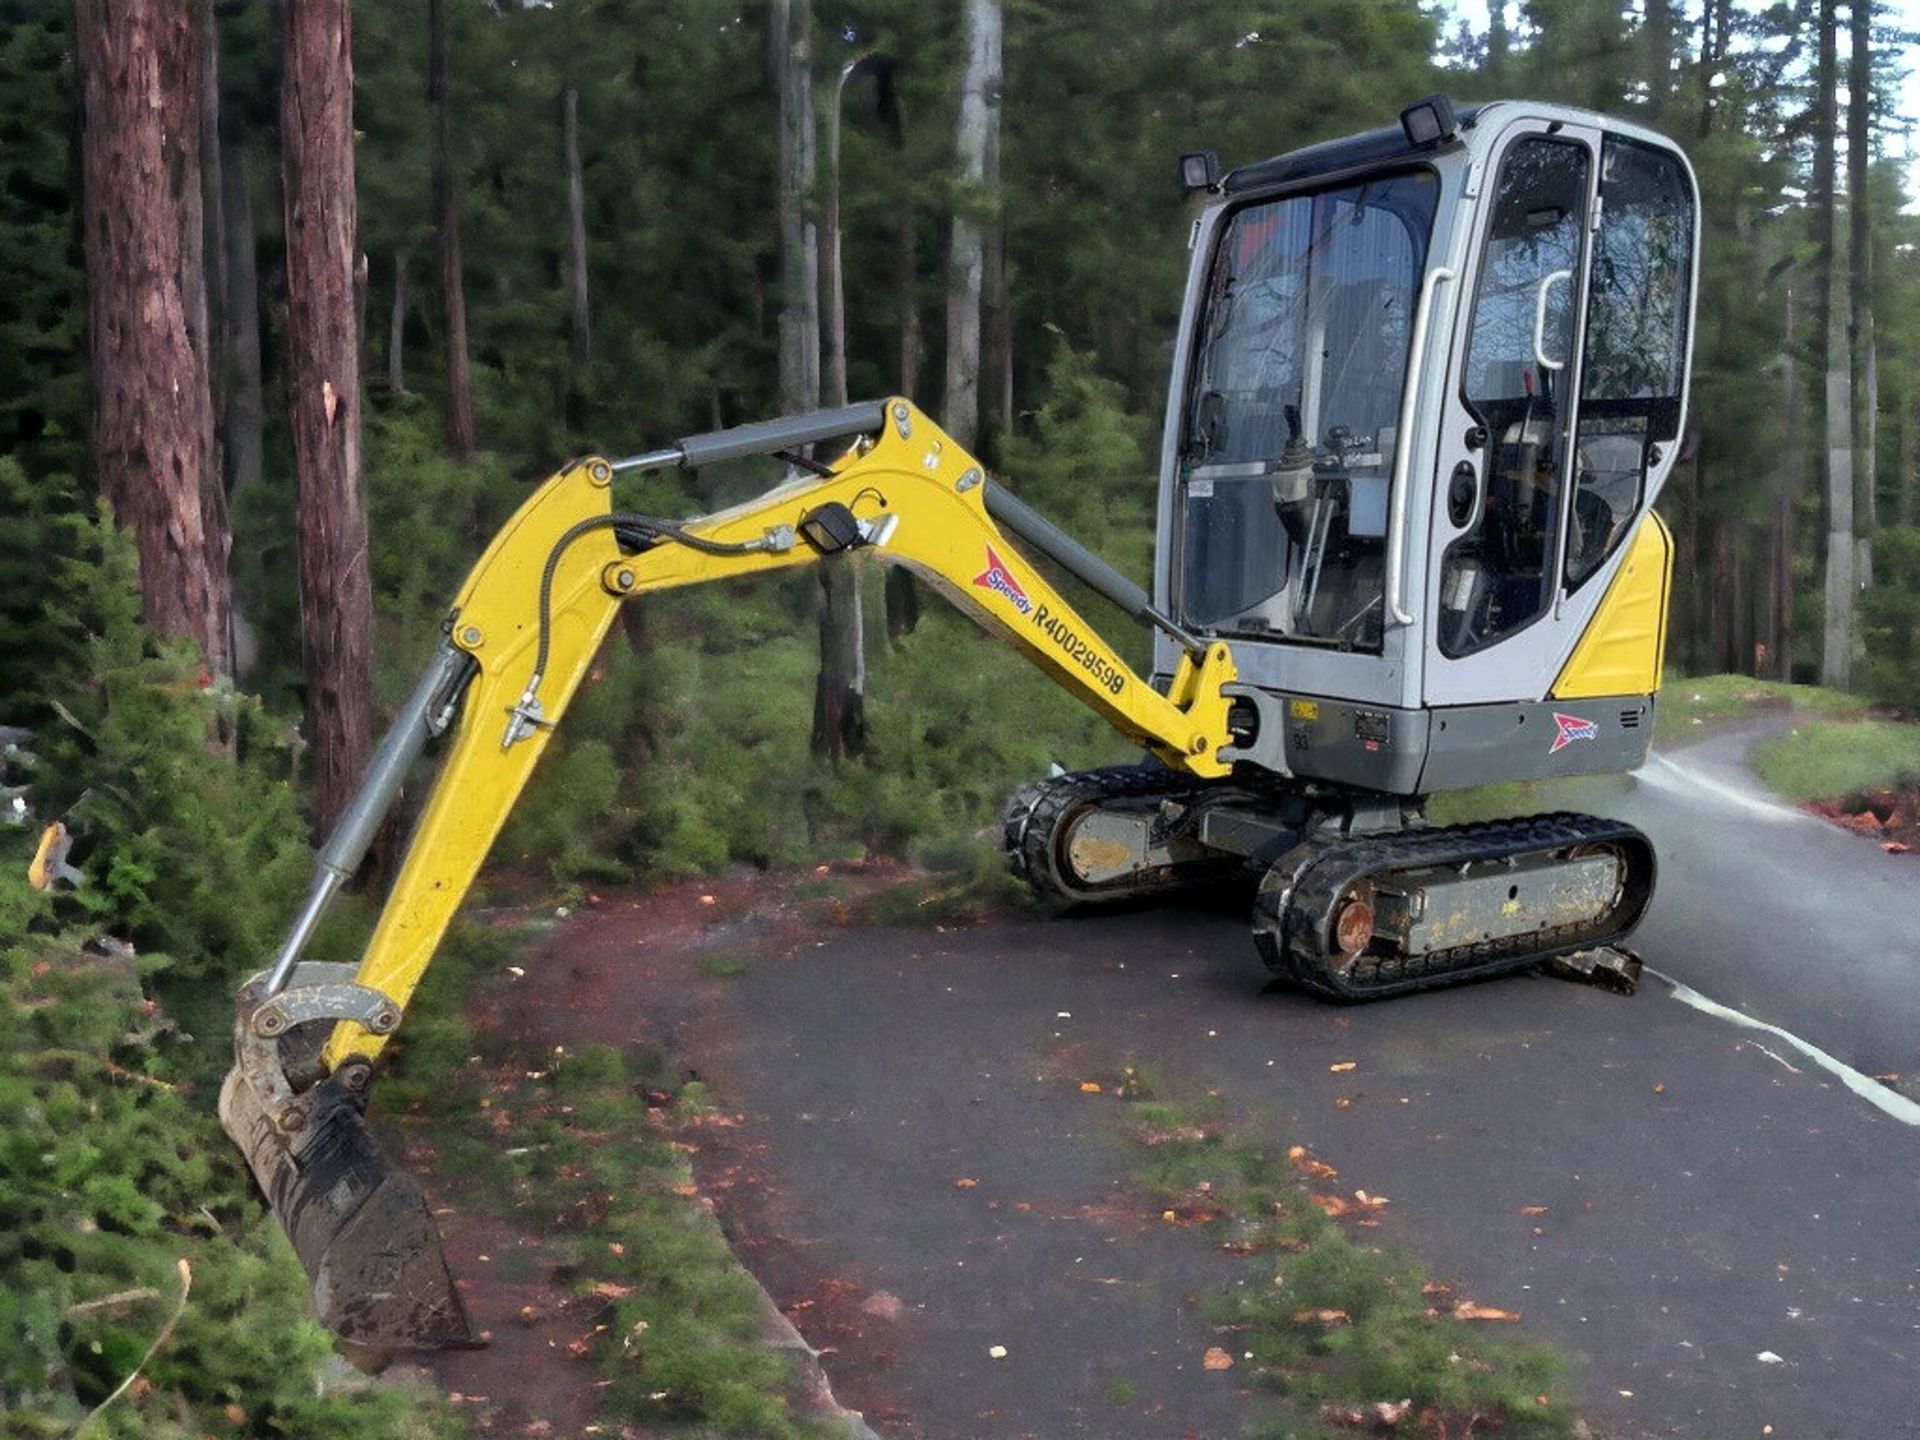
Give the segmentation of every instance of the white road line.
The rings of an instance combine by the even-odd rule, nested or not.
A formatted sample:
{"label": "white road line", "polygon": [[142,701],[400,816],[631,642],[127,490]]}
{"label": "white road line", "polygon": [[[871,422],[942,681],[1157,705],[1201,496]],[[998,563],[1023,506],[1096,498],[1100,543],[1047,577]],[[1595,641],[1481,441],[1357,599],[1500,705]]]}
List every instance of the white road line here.
{"label": "white road line", "polygon": [[1667,777],[1755,815],[1776,822],[1813,818],[1792,807],[1754,795],[1683,766],[1668,757],[1656,753],[1636,774],[1636,779],[1660,789],[1672,789],[1674,784]]}
{"label": "white road line", "polygon": [[1740,1026],[1773,1035],[1799,1049],[1815,1064],[1833,1075],[1852,1092],[1892,1117],[1911,1126],[1920,1127],[1920,1104],[1840,1061],[1809,1042],[1775,1025],[1754,1019],[1737,1010],[1719,1003],[1650,966],[1643,969],[1669,986],[1675,999],[1704,1013]]}

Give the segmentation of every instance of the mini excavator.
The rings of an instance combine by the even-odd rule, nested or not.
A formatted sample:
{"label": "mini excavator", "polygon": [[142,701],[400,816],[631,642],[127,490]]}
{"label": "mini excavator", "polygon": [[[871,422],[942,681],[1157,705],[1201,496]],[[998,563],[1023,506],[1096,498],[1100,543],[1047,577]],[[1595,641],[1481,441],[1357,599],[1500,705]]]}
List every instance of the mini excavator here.
{"label": "mini excavator", "polygon": [[[1351,1002],[1508,973],[1627,936],[1652,898],[1656,858],[1642,833],[1615,821],[1566,812],[1452,827],[1425,821],[1423,796],[1486,783],[1630,770],[1647,757],[1661,672],[1672,544],[1653,508],[1681,447],[1699,247],[1697,188],[1675,145],[1632,123],[1547,103],[1498,102],[1461,110],[1439,95],[1406,108],[1396,125],[1223,172],[1211,151],[1181,157],[1182,183],[1200,203],[1163,431],[1152,594],[1140,589],[1001,485],[911,400],[895,398],[704,433],[626,460],[582,459],[543,482],[487,548],[446,616],[440,646],[378,747],[357,794],[319,853],[313,886],[273,964],[243,987],[220,1115],[313,1278],[318,1315],[346,1343],[370,1351],[467,1345],[474,1339],[420,1189],[376,1147],[363,1117],[374,1064],[623,602],[664,589],[787,569],[859,550],[909,568],[1144,748],[1142,764],[1041,778],[1013,795],[1003,825],[1012,867],[1045,897],[1078,906],[1173,890],[1236,872],[1257,877],[1251,928],[1265,964],[1302,991]],[[442,734],[448,749],[363,958],[353,967],[301,959],[323,910],[358,867],[417,756]],[[615,508],[619,475],[757,457],[785,458],[789,479],[753,502],[694,519],[662,519]],[[1049,578],[1064,571],[1153,631],[1151,674],[1134,671]]]}

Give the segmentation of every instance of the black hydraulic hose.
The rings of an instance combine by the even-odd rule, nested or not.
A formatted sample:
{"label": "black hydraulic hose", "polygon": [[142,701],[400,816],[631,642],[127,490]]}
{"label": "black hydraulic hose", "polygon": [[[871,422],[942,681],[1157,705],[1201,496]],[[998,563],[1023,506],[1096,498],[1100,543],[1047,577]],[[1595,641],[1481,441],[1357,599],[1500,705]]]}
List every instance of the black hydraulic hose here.
{"label": "black hydraulic hose", "polygon": [[557,567],[566,550],[581,536],[603,529],[613,529],[621,542],[639,550],[661,543],[678,543],[708,554],[723,555],[752,553],[764,548],[764,541],[720,542],[690,532],[679,523],[628,512],[617,512],[592,516],[575,523],[557,539],[544,564],[539,587],[536,660],[527,690],[532,691],[544,676],[550,648],[551,593]]}

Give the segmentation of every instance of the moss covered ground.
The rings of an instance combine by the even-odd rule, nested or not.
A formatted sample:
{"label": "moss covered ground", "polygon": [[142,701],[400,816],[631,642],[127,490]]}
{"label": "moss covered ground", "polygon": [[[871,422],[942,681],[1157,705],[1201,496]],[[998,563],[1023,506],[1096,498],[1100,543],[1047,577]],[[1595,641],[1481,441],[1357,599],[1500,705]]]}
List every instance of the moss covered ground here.
{"label": "moss covered ground", "polygon": [[1231,1111],[1224,1098],[1172,1085],[1151,1063],[1121,1065],[1113,1088],[1125,1101],[1119,1125],[1134,1158],[1136,1175],[1195,1237],[1244,1257],[1245,1277],[1202,1303],[1224,1337],[1207,1363],[1241,1371],[1269,1401],[1253,1432],[1275,1440],[1391,1433],[1569,1438],[1581,1432],[1572,1406],[1569,1359],[1556,1348],[1511,1331],[1519,1315],[1459,1294],[1436,1279],[1407,1247],[1386,1241],[1386,1201],[1341,1184],[1336,1171],[1304,1149],[1270,1138],[1270,1126]]}

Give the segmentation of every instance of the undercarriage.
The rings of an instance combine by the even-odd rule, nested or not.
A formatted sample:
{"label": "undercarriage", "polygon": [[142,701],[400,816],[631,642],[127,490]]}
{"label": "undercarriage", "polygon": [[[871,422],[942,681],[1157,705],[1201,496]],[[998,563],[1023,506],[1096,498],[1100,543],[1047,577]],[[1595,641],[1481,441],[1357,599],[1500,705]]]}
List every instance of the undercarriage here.
{"label": "undercarriage", "polygon": [[1025,786],[1009,802],[1003,832],[1011,866],[1044,900],[1063,906],[1093,905],[1258,876],[1251,921],[1257,950],[1276,977],[1325,998],[1358,1002],[1520,971],[1552,958],[1614,944],[1633,930],[1653,894],[1656,861],[1649,840],[1632,826],[1594,816],[1560,813],[1452,826],[1429,825],[1417,801],[1331,787],[1201,781],[1150,764],[1062,774]]}

